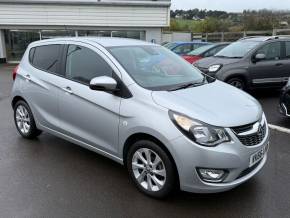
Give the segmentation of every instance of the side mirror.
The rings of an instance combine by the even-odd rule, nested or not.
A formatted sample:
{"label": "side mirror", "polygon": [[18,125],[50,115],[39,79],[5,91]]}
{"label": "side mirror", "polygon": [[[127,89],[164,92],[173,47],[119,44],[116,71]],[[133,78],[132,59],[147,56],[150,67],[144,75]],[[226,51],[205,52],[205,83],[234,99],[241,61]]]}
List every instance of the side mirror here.
{"label": "side mirror", "polygon": [[118,91],[117,87],[117,83],[116,80],[110,77],[106,76],[100,76],[102,77],[97,77],[93,78],[90,82],[90,89],[98,91]]}
{"label": "side mirror", "polygon": [[255,60],[256,62],[261,61],[266,59],[266,55],[261,53],[260,54],[256,54],[255,56]]}

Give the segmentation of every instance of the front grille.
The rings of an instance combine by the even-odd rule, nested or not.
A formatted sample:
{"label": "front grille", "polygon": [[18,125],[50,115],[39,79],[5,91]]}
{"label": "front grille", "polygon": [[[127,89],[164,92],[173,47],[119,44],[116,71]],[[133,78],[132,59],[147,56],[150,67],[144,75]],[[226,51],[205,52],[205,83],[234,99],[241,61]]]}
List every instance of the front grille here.
{"label": "front grille", "polygon": [[256,124],[251,124],[239,127],[236,127],[232,128],[233,131],[242,144],[246,146],[254,146],[259,144],[264,140],[267,131],[266,122],[264,122],[261,126],[260,124],[256,132],[246,135],[240,134],[243,133],[244,133],[248,131],[251,131]]}
{"label": "front grille", "polygon": [[233,127],[232,130],[237,134],[238,134],[251,130],[253,128],[253,124],[250,124],[246,125],[237,127]]}

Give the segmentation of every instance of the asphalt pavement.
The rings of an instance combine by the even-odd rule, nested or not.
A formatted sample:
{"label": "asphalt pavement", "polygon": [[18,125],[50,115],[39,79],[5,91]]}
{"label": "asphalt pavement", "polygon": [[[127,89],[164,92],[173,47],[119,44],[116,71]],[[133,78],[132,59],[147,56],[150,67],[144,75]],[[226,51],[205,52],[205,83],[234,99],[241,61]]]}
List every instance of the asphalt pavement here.
{"label": "asphalt pavement", "polygon": [[[224,193],[203,195],[181,192],[176,192],[169,198],[165,200],[154,200],[139,193],[129,180],[126,170],[116,163],[99,155],[51,135],[45,133],[35,140],[24,140],[18,135],[14,126],[11,106],[9,97],[12,85],[11,66],[0,65],[0,217],[6,218],[15,217],[62,217],[129,217],[232,217],[267,217],[271,218],[282,217],[290,217],[290,135],[277,131],[271,131],[271,145],[267,163],[261,172],[249,181],[233,190]],[[279,115],[276,108],[278,103],[279,91],[269,90],[252,93],[261,103],[268,119],[272,124],[290,128],[290,120]]]}

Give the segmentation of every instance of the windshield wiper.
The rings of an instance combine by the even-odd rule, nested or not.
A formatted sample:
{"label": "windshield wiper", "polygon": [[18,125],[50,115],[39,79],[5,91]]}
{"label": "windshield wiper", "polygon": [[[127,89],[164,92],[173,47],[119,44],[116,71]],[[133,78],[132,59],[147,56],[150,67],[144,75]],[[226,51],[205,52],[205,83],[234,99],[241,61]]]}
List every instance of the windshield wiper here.
{"label": "windshield wiper", "polygon": [[183,89],[187,89],[187,88],[200,86],[204,84],[205,84],[206,77],[205,76],[201,82],[191,82],[184,84],[181,85],[168,90],[166,91],[175,91]]}
{"label": "windshield wiper", "polygon": [[215,55],[214,57],[223,58],[230,58],[227,56],[219,55]]}
{"label": "windshield wiper", "polygon": [[235,57],[231,57],[229,58],[237,59],[241,59],[243,57],[239,56],[233,56]]}
{"label": "windshield wiper", "polygon": [[227,56],[217,55],[213,57],[223,58],[225,58],[232,59],[230,58],[235,59],[239,59],[243,57],[239,56]]}

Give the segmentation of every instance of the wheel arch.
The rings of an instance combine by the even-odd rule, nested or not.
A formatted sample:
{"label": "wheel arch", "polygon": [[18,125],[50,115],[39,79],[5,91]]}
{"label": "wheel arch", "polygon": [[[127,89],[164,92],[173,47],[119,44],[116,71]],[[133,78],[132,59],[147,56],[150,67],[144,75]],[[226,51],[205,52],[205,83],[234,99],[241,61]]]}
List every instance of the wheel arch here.
{"label": "wheel arch", "polygon": [[18,101],[23,101],[27,104],[28,104],[26,100],[22,97],[17,95],[18,96],[14,96],[11,103],[12,108],[14,108],[14,107]]}
{"label": "wheel arch", "polygon": [[231,74],[227,76],[224,80],[226,82],[227,82],[231,79],[236,78],[242,79],[244,82],[247,88],[249,85],[249,81],[246,75],[242,73],[233,73],[235,74]]}
{"label": "wheel arch", "polygon": [[165,145],[163,145],[165,144],[155,137],[149,134],[145,133],[135,133],[131,135],[126,139],[126,140],[123,147],[123,154],[122,152],[124,165],[126,168],[127,164],[127,155],[130,148],[135,142],[142,140],[148,140],[152,141],[162,148],[169,157],[173,164],[177,179],[179,185],[179,174],[178,172],[176,163],[172,155],[168,149]]}

